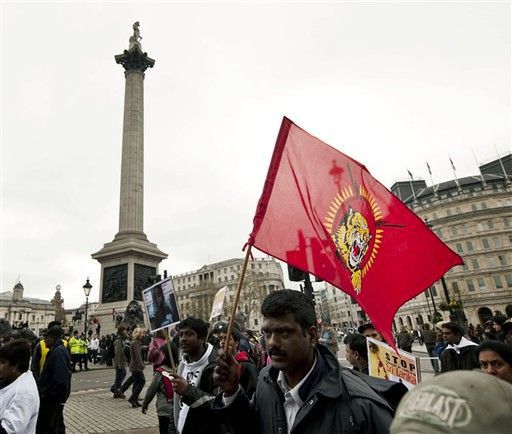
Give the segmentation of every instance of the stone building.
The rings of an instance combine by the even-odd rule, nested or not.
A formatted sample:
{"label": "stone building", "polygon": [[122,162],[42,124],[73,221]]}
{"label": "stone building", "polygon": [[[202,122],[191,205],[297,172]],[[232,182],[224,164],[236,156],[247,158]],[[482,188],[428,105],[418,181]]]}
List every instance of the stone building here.
{"label": "stone building", "polygon": [[28,326],[34,333],[39,334],[43,329],[47,328],[49,322],[55,320],[55,308],[50,301],[28,297],[24,297],[24,288],[21,282],[17,282],[12,291],[0,292],[0,317],[8,321],[12,327],[18,327],[28,322]]}
{"label": "stone building", "polygon": [[315,306],[317,317],[322,323],[331,325],[341,329],[353,328],[367,321],[366,315],[360,307],[350,296],[334,286],[324,281],[323,286],[314,290],[315,300]]}
{"label": "stone building", "polygon": [[[231,313],[231,307],[234,300],[239,276],[243,263],[243,259],[235,258],[212,264],[205,265],[198,270],[173,276],[173,281],[176,291],[180,314],[182,318],[192,315],[208,320],[210,315],[214,297],[217,291],[224,286],[228,287],[221,319],[228,319]],[[272,291],[284,288],[283,273],[279,262],[271,258],[256,258],[248,263],[241,294],[238,312],[244,316],[246,328],[260,331],[262,321],[262,317],[260,313],[261,300]]]}
{"label": "stone building", "polygon": [[[452,180],[433,186],[427,186],[424,180],[396,182],[390,189],[417,214],[425,220],[438,236],[463,258],[465,265],[452,268],[444,277],[448,295],[453,307],[462,307],[469,323],[474,325],[485,322],[498,310],[512,318],[512,153],[500,159],[495,160],[479,167],[481,173],[471,176]],[[449,319],[449,312],[440,308],[446,308],[446,299],[442,281],[438,281],[428,290],[405,304],[396,314],[394,327],[404,324],[411,328],[430,320],[436,310],[443,315],[443,319]]]}

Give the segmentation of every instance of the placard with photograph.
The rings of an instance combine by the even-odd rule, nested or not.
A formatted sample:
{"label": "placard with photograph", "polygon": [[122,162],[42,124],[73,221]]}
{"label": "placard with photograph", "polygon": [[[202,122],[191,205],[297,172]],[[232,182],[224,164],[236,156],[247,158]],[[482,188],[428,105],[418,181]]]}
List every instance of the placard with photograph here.
{"label": "placard with photograph", "polygon": [[403,383],[409,390],[417,386],[421,379],[419,359],[415,355],[401,350],[397,353],[392,347],[385,343],[375,339],[367,337],[368,355],[368,361],[369,375],[394,381]]}
{"label": "placard with photograph", "polygon": [[211,321],[215,318],[220,316],[222,312],[224,302],[226,293],[229,287],[225,286],[220,289],[217,292],[214,298],[210,318],[209,320]]}
{"label": "placard with photograph", "polygon": [[170,276],[143,291],[143,299],[150,325],[149,326],[151,333],[161,329],[169,327],[181,321],[178,308],[174,285]]}

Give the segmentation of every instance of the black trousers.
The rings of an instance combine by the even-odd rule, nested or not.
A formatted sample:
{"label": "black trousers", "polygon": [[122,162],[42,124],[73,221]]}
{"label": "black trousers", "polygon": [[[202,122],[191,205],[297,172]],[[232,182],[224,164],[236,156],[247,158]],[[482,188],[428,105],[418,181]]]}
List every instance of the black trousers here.
{"label": "black trousers", "polygon": [[159,428],[159,433],[162,434],[175,434],[176,432],[173,420],[172,418],[164,416],[158,416]]}
{"label": "black trousers", "polygon": [[56,402],[50,399],[41,398],[36,430],[36,434],[65,434],[65,429],[63,413],[64,405]]}

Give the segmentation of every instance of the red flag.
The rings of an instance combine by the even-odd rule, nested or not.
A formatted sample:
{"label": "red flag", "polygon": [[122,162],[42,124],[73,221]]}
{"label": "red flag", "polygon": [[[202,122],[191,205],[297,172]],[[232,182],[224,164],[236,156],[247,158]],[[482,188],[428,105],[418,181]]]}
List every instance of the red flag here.
{"label": "red flag", "polygon": [[253,228],[248,243],[262,251],[329,282],[353,297],[369,316],[372,322],[388,342],[394,342],[391,330],[393,317],[400,306],[429,287],[453,266],[463,264],[462,259],[439,239],[422,220],[371,175],[364,166],[304,131],[284,117],[277,140],[262,194],[257,207]]}

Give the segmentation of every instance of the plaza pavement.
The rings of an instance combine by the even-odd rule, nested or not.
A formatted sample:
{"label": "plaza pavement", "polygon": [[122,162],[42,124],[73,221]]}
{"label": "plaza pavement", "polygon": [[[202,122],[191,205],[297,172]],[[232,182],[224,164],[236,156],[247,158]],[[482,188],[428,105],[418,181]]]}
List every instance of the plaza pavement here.
{"label": "plaza pavement", "polygon": [[[72,391],[64,409],[66,432],[72,434],[104,433],[127,434],[158,434],[158,420],[156,412],[156,397],[149,406],[147,414],[143,415],[140,408],[132,408],[126,399],[114,399],[109,389],[114,377],[114,372],[113,368],[99,365],[90,367],[90,372],[73,374],[72,382],[77,383],[81,381],[99,383],[94,380],[80,380],[89,374],[94,375],[94,371],[106,371],[111,374],[107,383],[101,380],[96,388],[85,390]],[[146,384],[141,396],[143,398],[152,376],[152,368],[148,365],[145,370]],[[128,398],[131,389],[126,392]]]}

